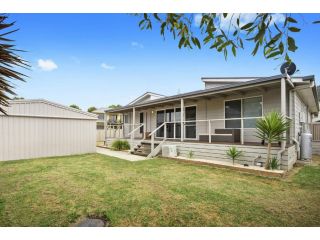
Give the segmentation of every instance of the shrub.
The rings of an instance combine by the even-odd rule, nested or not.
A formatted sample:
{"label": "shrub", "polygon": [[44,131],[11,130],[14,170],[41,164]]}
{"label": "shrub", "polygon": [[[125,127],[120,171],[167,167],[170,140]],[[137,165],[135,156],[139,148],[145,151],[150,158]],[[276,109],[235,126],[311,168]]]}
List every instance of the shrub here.
{"label": "shrub", "polygon": [[240,151],[234,146],[230,147],[229,148],[226,152],[226,153],[232,160],[234,165],[236,159],[237,159],[242,155],[242,151]]}
{"label": "shrub", "polygon": [[116,150],[126,150],[130,149],[130,145],[127,140],[116,140],[112,142],[112,148]]}
{"label": "shrub", "polygon": [[192,150],[191,149],[188,153],[188,158],[191,158],[189,159],[193,158],[194,154]]}
{"label": "shrub", "polygon": [[276,157],[272,157],[272,158],[271,162],[270,160],[269,169],[275,170],[273,169],[278,169],[279,168],[279,164],[277,158]]}
{"label": "shrub", "polygon": [[122,143],[122,150],[129,150],[130,149],[130,145],[128,141],[127,140],[123,140]]}

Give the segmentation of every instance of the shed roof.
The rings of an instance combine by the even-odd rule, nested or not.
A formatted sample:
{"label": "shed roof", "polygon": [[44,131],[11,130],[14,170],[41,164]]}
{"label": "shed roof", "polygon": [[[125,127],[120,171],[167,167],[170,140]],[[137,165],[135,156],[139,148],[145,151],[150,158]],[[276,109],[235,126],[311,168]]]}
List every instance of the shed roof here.
{"label": "shed roof", "polygon": [[[61,118],[80,119],[97,120],[97,115],[92,113],[86,112],[73,108],[60,104],[43,99],[23,99],[21,100],[9,100],[9,107],[5,107],[5,112],[6,110],[8,116],[17,116],[40,117]],[[5,115],[3,114],[0,113],[0,115]]]}

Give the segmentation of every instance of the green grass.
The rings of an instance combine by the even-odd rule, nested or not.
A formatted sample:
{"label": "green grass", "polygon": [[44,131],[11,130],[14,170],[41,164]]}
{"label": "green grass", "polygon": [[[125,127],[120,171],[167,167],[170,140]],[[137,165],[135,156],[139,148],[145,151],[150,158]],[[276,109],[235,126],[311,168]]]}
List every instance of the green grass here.
{"label": "green grass", "polygon": [[273,179],[255,176],[230,170],[190,164],[162,159],[132,162],[96,154],[4,162],[0,162],[0,226],[68,226],[85,216],[92,215],[105,216],[110,220],[111,226],[320,226],[320,169],[319,165],[303,167],[296,173],[285,179]]}

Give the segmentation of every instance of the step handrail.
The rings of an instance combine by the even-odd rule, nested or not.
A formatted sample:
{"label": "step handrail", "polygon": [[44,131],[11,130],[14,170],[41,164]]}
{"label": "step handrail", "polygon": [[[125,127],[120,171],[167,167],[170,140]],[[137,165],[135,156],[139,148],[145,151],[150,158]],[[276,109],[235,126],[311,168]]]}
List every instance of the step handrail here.
{"label": "step handrail", "polygon": [[130,133],[127,134],[130,136],[132,135],[130,134],[132,134],[143,126],[145,125],[143,123],[141,124],[130,132]]}
{"label": "step handrail", "polygon": [[165,126],[163,125],[167,123],[165,122],[163,122],[163,123],[150,133],[148,136],[154,135],[156,131],[157,131],[163,126]]}
{"label": "step handrail", "polygon": [[167,139],[163,139],[158,145],[156,148],[151,149],[151,151],[147,157],[147,158],[151,158],[155,156],[159,153],[162,146],[166,140]]}

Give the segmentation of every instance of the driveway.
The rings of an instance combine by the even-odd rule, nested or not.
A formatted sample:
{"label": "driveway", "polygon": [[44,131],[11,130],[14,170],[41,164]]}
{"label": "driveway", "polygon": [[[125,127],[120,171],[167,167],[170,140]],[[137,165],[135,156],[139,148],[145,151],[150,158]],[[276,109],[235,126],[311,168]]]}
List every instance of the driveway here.
{"label": "driveway", "polygon": [[106,148],[100,147],[96,147],[96,151],[97,153],[106,155],[119,158],[130,161],[139,161],[148,159],[146,157],[134,155],[128,152],[120,151],[114,151]]}

